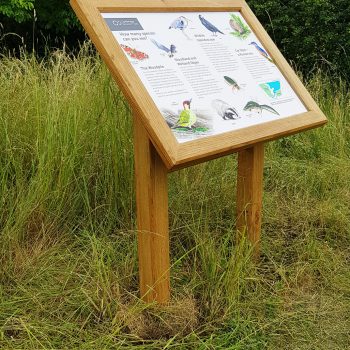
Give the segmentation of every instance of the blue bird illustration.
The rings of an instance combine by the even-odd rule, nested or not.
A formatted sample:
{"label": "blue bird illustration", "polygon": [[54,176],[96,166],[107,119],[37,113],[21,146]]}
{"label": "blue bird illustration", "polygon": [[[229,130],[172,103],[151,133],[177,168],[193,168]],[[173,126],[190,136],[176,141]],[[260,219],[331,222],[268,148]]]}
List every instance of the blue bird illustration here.
{"label": "blue bird illustration", "polygon": [[248,45],[252,45],[256,48],[260,55],[261,55],[272,63],[274,63],[274,62],[266,51],[255,42],[252,42]]}
{"label": "blue bird illustration", "polygon": [[214,35],[217,35],[217,33],[225,34],[216,27],[208,21],[201,15],[199,15],[199,18],[202,24],[210,31],[214,33]]}
{"label": "blue bird illustration", "polygon": [[187,28],[189,20],[185,17],[184,16],[180,16],[173,21],[169,27],[169,29],[178,29],[182,31]]}
{"label": "blue bird illustration", "polygon": [[170,56],[168,57],[173,57],[176,52],[176,46],[172,44],[171,44],[169,48],[157,42],[156,40],[152,39],[151,38],[152,43],[158,47],[161,50],[165,52]]}
{"label": "blue bird illustration", "polygon": [[173,21],[169,27],[169,29],[176,29],[180,30],[185,37],[189,40],[191,40],[191,38],[186,34],[185,30],[188,26],[188,24],[190,20],[183,16],[180,16]]}

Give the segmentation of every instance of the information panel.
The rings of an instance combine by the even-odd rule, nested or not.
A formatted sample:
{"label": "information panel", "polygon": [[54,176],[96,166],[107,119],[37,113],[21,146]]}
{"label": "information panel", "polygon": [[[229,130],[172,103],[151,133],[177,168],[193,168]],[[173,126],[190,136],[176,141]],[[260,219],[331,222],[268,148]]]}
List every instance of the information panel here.
{"label": "information panel", "polygon": [[240,12],[192,12],[178,13],[101,13],[117,41],[143,83],[179,143],[185,142],[265,123],[307,112],[306,108],[276,65],[273,59],[259,40]]}

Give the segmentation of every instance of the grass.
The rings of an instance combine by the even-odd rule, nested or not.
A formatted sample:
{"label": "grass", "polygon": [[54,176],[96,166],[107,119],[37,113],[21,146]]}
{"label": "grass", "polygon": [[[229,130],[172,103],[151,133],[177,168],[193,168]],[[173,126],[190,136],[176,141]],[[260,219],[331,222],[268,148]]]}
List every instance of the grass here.
{"label": "grass", "polygon": [[350,94],[345,83],[318,73],[306,83],[330,121],[326,127],[267,144],[265,170],[262,257],[258,264],[251,261],[251,248],[247,242],[235,243],[235,156],[226,157],[171,174],[169,184],[173,302],[165,308],[143,304],[138,297],[138,275],[135,223],[131,111],[102,63],[86,46],[76,58],[58,50],[43,62],[24,55],[21,60],[3,57],[0,62],[0,348],[7,349],[263,349],[346,349],[350,347],[350,185]]}

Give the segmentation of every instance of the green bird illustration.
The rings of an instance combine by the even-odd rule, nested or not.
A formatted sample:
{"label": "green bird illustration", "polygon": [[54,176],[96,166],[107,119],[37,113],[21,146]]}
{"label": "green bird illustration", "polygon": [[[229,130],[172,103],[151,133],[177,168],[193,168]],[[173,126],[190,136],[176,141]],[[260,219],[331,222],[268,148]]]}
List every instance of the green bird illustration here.
{"label": "green bird illustration", "polygon": [[183,102],[183,111],[180,113],[179,118],[175,126],[175,128],[182,128],[191,129],[196,122],[197,121],[197,117],[195,113],[190,109],[192,99]]}

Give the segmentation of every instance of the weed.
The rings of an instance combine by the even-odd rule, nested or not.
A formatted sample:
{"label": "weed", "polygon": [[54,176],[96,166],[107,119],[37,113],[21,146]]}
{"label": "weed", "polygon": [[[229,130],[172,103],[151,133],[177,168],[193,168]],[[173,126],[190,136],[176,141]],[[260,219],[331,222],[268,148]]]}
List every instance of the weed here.
{"label": "weed", "polygon": [[253,263],[251,257],[252,248],[245,239],[236,245],[235,228],[236,156],[229,156],[171,174],[169,181],[171,247],[172,272],[171,279],[173,300],[168,306],[145,305],[138,297],[138,274],[136,245],[131,111],[100,59],[92,53],[88,43],[76,57],[59,50],[43,62],[25,54],[21,59],[3,57],[0,62],[0,347],[6,349],[92,348],[171,349],[344,349],[349,347],[350,309],[350,186],[350,139],[349,90],[344,82],[318,73],[306,84],[329,119],[328,125],[323,128],[276,141],[267,145],[264,179],[264,204],[261,262]]}

